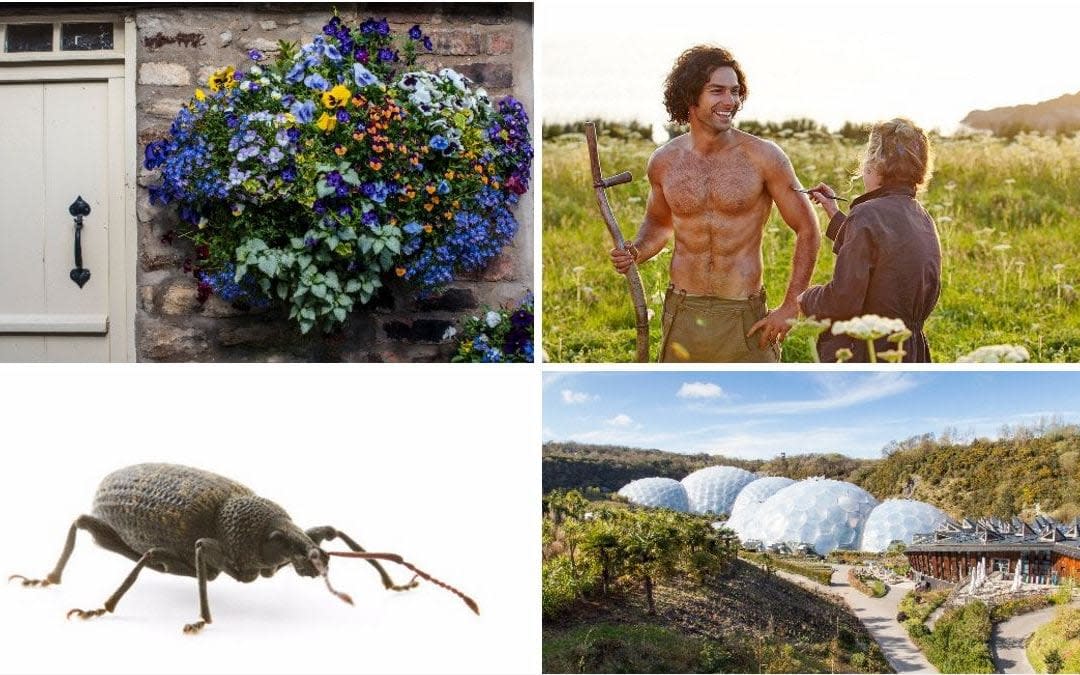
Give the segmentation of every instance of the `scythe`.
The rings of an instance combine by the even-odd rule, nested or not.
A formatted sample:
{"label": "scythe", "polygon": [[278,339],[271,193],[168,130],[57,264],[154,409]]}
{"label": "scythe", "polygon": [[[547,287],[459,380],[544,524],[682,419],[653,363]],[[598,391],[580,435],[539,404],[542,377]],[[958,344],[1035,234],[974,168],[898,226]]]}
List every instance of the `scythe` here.
{"label": "scythe", "polygon": [[[623,172],[607,178],[603,178],[598,152],[595,124],[587,121],[584,126],[590,158],[592,177],[598,206],[616,248],[625,249],[626,243],[607,199],[606,188],[632,181],[632,173]],[[630,294],[635,308],[637,337],[636,346],[636,362],[649,362],[649,326],[647,310],[642,281],[636,262],[632,262],[626,274]]]}

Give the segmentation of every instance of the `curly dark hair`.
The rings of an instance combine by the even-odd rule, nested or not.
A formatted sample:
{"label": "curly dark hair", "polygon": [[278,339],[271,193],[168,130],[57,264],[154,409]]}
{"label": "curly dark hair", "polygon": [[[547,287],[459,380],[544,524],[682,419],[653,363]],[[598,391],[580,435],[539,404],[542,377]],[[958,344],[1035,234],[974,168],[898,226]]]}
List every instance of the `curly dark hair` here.
{"label": "curly dark hair", "polygon": [[721,67],[730,67],[735,71],[741,91],[741,99],[745,100],[748,94],[748,90],[745,76],[740,66],[729,51],[721,47],[709,45],[698,45],[683,52],[676,61],[665,81],[664,94],[664,103],[672,121],[678,124],[686,124],[689,120],[689,108],[696,103],[706,83],[715,69]]}

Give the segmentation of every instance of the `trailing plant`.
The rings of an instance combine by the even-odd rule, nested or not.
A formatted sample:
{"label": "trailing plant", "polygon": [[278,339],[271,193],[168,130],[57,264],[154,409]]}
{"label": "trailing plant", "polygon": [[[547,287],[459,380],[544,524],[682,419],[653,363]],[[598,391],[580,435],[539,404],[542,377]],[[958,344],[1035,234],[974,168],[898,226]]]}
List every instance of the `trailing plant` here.
{"label": "trailing plant", "polygon": [[149,143],[145,151],[145,167],[160,170],[161,183],[149,189],[152,203],[176,205],[182,224],[179,234],[195,243],[195,258],[184,266],[198,276],[200,300],[215,292],[230,301],[255,307],[280,302],[305,333],[317,325],[327,331],[342,323],[357,305],[367,304],[388,281],[401,277],[420,296],[435,292],[460,273],[481,271],[518,230],[511,210],[528,188],[533,154],[526,113],[521,103],[508,96],[495,104],[466,78],[448,67],[434,73],[414,69],[417,52],[432,45],[418,24],[397,37],[386,20],[369,19],[351,28],[335,15],[309,44],[280,43],[276,61],[253,49],[246,71],[230,65],[215,72],[178,113],[165,139]]}

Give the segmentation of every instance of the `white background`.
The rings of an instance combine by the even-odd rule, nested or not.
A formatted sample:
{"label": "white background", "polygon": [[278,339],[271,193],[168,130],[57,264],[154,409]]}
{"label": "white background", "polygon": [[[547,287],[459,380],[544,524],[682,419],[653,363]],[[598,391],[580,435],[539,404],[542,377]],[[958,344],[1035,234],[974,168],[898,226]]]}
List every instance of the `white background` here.
{"label": "white background", "polygon": [[[375,571],[363,560],[332,559],[331,580],[357,602],[352,608],[331,596],[319,579],[301,578],[290,569],[244,585],[223,575],[207,587],[214,622],[198,636],[182,635],[181,626],[198,618],[196,580],[145,570],[113,614],[89,620],[64,619],[69,608],[98,609],[134,564],[97,546],[81,531],[61,585],[43,589],[0,582],[0,672],[160,673],[179,672],[281,673],[288,672],[539,672],[540,640],[538,527],[540,384],[533,368],[438,365],[261,367],[214,365],[183,367],[140,364],[136,366],[6,366],[0,369],[0,533],[0,573],[44,577],[56,563],[72,520],[89,509],[99,480],[112,470],[138,462],[163,461],[193,465],[234,478],[285,508],[300,526],[334,525],[371,551],[391,551],[475,598],[482,612],[478,618],[456,596],[428,583],[406,593],[385,592]],[[408,570],[388,563],[388,571],[400,584],[411,578]],[[345,550],[339,541],[324,546]]]}

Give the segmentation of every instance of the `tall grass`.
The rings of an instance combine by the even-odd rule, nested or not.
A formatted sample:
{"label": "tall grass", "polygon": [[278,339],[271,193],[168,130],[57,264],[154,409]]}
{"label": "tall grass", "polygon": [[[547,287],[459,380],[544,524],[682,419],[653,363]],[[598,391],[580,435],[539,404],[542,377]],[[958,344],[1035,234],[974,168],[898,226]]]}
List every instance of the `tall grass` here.
{"label": "tall grass", "polygon": [[[937,221],[943,256],[942,296],[926,327],[935,361],[952,361],[982,345],[1007,343],[1026,346],[1034,362],[1080,361],[1080,314],[1076,291],[1080,276],[1080,136],[1056,139],[1024,134],[1013,141],[987,138],[937,140],[937,173],[920,199]],[[614,272],[607,259],[611,244],[596,207],[584,138],[573,133],[543,144],[543,269],[544,349],[550,362],[620,362],[634,359],[634,312],[624,278]],[[848,178],[860,146],[838,139],[824,142],[794,135],[779,140],[804,186],[826,181],[851,198],[862,190]],[[648,183],[643,170],[655,145],[645,141],[600,139],[601,158],[608,175],[628,169],[636,175],[633,183],[608,190],[613,208],[627,238],[633,235],[642,220]],[[766,224],[763,245],[766,290],[773,307],[785,294],[795,236],[774,211]],[[665,253],[640,266],[650,310],[652,355],[655,360],[660,334],[659,320],[671,253]],[[810,362],[809,335],[793,331],[784,345],[784,361]],[[824,237],[812,283],[828,282],[836,259]]]}

